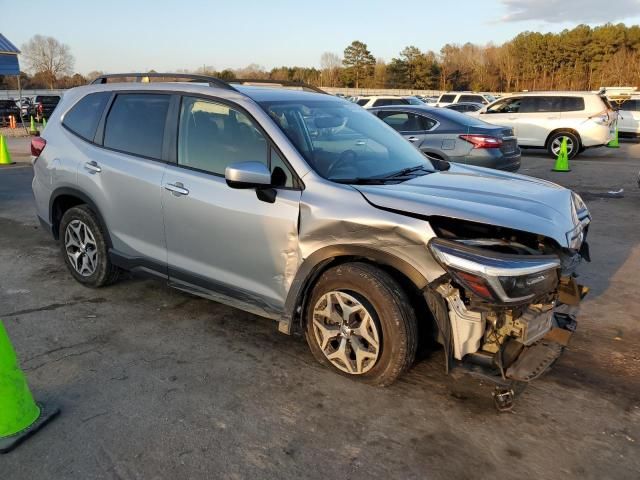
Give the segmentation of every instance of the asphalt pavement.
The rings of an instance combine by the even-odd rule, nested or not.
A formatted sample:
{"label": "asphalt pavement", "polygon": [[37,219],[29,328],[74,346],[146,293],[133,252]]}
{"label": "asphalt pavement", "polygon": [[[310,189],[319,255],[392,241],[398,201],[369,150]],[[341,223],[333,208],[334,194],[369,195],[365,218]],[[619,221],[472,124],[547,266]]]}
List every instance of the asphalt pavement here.
{"label": "asphalt pavement", "polygon": [[[316,364],[302,337],[278,334],[275,322],[170,289],[160,281],[129,277],[108,288],[90,290],[76,283],[67,271],[56,243],[37,226],[30,186],[33,171],[27,162],[0,169],[0,313],[37,399],[56,403],[63,409],[60,417],[9,455],[0,456],[0,479],[87,478],[219,478],[223,479],[354,478],[453,478],[638,479],[640,466],[640,295],[637,285],[640,266],[640,193],[636,181],[640,165],[640,144],[625,142],[620,149],[597,149],[572,162],[570,173],[551,173],[553,162],[540,152],[525,154],[521,172],[563,184],[580,192],[594,215],[589,237],[593,262],[583,266],[580,282],[590,286],[571,345],[551,372],[536,381],[519,397],[512,413],[496,414],[491,399],[491,386],[465,374],[445,375],[441,350],[424,355],[400,381],[386,389],[363,386]],[[607,192],[624,189],[624,198],[614,198]]]}

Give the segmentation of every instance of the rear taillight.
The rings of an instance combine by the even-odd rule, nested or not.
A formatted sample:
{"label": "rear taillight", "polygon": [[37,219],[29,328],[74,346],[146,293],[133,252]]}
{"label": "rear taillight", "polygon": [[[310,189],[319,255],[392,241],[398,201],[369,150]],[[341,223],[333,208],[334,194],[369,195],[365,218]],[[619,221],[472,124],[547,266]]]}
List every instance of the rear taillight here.
{"label": "rear taillight", "polygon": [[40,137],[33,137],[31,143],[31,155],[35,157],[39,157],[46,145],[46,141],[44,138]]}
{"label": "rear taillight", "polygon": [[610,122],[609,110],[604,110],[590,117],[589,118],[595,122],[602,125],[608,125]]}
{"label": "rear taillight", "polygon": [[479,149],[486,148],[500,148],[502,145],[502,139],[491,136],[485,135],[478,135],[468,134],[466,135],[459,135],[459,138],[473,144],[473,148]]}

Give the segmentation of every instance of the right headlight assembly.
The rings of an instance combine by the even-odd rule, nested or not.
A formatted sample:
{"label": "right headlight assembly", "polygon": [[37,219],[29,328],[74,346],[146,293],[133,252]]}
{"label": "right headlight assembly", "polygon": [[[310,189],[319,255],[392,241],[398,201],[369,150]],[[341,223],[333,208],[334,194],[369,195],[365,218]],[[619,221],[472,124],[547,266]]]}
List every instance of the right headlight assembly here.
{"label": "right headlight assembly", "polygon": [[526,255],[502,254],[464,245],[454,241],[435,238],[429,242],[428,247],[440,265],[461,285],[483,299],[497,304],[512,305],[525,303],[540,295],[554,290],[558,285],[560,261],[558,257],[550,255]]}

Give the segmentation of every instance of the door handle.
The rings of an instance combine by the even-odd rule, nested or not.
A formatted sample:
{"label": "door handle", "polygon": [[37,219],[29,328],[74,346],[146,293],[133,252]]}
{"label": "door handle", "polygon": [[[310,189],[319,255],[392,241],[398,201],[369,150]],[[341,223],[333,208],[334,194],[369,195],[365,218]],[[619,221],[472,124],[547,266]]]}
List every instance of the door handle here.
{"label": "door handle", "polygon": [[93,161],[91,161],[85,163],[84,167],[88,172],[93,174],[101,172],[101,167],[98,166],[97,162]]}
{"label": "door handle", "polygon": [[407,140],[411,142],[415,142],[419,140],[419,137],[414,136],[411,136],[407,137]]}
{"label": "door handle", "polygon": [[367,143],[363,140],[358,140],[360,141],[356,141],[355,145],[360,146],[366,145],[364,144]]}
{"label": "door handle", "polygon": [[180,182],[176,182],[175,184],[165,184],[164,188],[169,191],[170,191],[176,196],[180,196],[187,195],[189,194],[189,190],[183,187],[185,186]]}

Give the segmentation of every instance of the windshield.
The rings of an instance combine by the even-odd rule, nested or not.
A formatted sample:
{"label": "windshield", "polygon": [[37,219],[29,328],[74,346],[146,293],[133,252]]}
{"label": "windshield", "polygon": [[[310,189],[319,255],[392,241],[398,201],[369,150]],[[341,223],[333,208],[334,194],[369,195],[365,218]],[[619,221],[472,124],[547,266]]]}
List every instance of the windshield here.
{"label": "windshield", "polygon": [[[408,169],[434,171],[433,166],[425,156],[391,128],[371,113],[355,105],[345,101],[305,100],[260,102],[261,106],[272,118],[316,172],[326,179],[346,183],[354,183],[388,177]],[[405,177],[395,176],[396,180],[400,181]]]}

